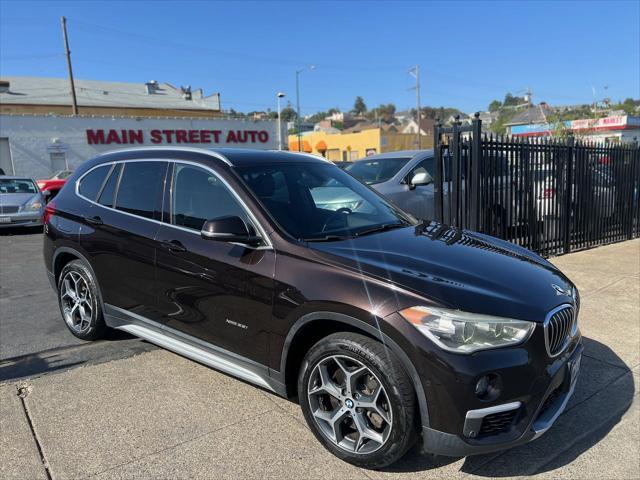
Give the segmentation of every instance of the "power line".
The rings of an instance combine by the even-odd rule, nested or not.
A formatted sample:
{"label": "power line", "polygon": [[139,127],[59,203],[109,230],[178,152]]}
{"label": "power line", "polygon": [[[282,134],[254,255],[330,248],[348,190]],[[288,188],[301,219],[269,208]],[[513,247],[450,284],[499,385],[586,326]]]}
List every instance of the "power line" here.
{"label": "power line", "polygon": [[[76,28],[80,28],[93,33],[117,34],[119,36],[125,35],[135,39],[139,42],[154,46],[156,47],[160,45],[180,50],[183,54],[186,52],[197,52],[195,51],[214,53],[234,57],[243,57],[263,62],[274,63],[290,66],[299,66],[308,64],[309,62],[298,59],[275,57],[254,54],[243,52],[231,51],[180,42],[170,41],[166,39],[118,29],[111,27],[83,21],[76,19],[72,19]],[[401,71],[405,69],[405,66],[383,65],[364,65],[319,63],[313,62],[313,64],[324,69],[356,70],[367,71]]]}

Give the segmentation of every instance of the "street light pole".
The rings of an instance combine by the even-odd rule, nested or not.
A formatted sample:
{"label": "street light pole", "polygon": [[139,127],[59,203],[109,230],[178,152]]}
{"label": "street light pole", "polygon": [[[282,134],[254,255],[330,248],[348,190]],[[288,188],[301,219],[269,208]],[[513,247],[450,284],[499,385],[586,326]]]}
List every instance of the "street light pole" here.
{"label": "street light pole", "polygon": [[286,96],[283,92],[278,92],[277,95],[277,124],[278,146],[278,151],[282,150],[282,138],[281,125],[282,127],[281,120],[281,108],[280,99]]}
{"label": "street light pole", "polygon": [[417,65],[408,71],[415,78],[416,82],[414,89],[416,90],[416,106],[417,112],[416,116],[417,126],[417,145],[418,149],[421,149],[421,128],[420,121],[421,117],[420,92],[420,80],[419,65]]}
{"label": "street light pole", "polygon": [[[306,70],[306,67],[296,71],[296,100],[297,112],[296,121],[298,145],[298,152],[302,151],[301,144],[301,137],[300,120],[301,116],[300,109],[300,100],[299,81],[299,77],[302,72]],[[316,66],[312,65],[308,69],[313,70]]]}

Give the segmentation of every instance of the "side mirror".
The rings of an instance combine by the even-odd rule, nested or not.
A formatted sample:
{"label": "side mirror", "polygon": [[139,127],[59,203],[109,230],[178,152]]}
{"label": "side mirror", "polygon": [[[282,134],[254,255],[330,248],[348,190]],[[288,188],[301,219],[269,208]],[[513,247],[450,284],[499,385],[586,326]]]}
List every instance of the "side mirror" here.
{"label": "side mirror", "polygon": [[43,190],[45,191],[41,191],[42,196],[46,199],[51,195],[51,191],[49,190]]}
{"label": "side mirror", "polygon": [[260,243],[262,237],[252,234],[244,221],[239,216],[223,216],[205,222],[201,230],[201,234],[202,238],[209,240],[226,242],[231,243],[240,243],[248,245],[256,245]]}
{"label": "side mirror", "polygon": [[433,182],[433,178],[431,176],[428,172],[424,171],[425,172],[420,172],[414,175],[411,179],[409,183],[410,189],[414,189],[417,186],[427,185]]}

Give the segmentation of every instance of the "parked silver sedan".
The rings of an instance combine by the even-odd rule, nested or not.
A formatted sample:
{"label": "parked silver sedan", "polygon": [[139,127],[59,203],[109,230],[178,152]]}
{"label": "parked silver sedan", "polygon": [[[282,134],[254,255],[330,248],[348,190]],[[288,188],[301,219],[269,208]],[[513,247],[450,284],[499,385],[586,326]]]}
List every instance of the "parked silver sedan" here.
{"label": "parked silver sedan", "polygon": [[357,161],[345,167],[344,170],[384,195],[397,206],[418,218],[433,219],[435,202],[434,197],[434,150],[405,150],[375,155]]}
{"label": "parked silver sedan", "polygon": [[43,194],[32,179],[23,177],[5,176],[0,176],[0,228],[13,227],[21,227],[38,226],[42,225],[42,219],[46,202]]}

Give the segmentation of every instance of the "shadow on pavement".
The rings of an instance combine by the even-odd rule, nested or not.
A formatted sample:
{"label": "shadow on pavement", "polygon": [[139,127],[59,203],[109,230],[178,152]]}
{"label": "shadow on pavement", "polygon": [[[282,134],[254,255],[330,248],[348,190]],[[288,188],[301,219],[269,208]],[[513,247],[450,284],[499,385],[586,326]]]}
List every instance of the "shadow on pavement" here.
{"label": "shadow on pavement", "polygon": [[57,371],[66,370],[81,365],[102,363],[113,360],[129,357],[137,354],[156,349],[157,347],[121,331],[109,330],[105,339],[99,341],[80,343],[82,344],[54,348],[35,353],[10,358],[0,361],[0,382],[4,382],[19,379],[33,377]]}
{"label": "shadow on pavement", "polygon": [[[620,420],[631,404],[634,396],[634,381],[629,369],[609,347],[592,339],[583,337],[585,350],[583,366],[573,397],[564,413],[559,417],[553,427],[541,437],[532,442],[505,451],[465,458],[461,471],[466,473],[489,477],[506,477],[530,475],[554,470],[568,464],[601,441]],[[391,472],[417,472],[435,469],[460,460],[460,457],[446,457],[425,455],[421,453],[422,444],[415,447],[400,461],[384,470]],[[589,365],[598,366],[597,371],[589,372]],[[602,380],[603,376],[609,379],[605,384]],[[614,382],[616,388],[610,388]]]}
{"label": "shadow on pavement", "polygon": [[43,226],[37,226],[35,227],[8,227],[0,229],[0,236],[12,236],[31,235],[41,233],[43,233]]}

